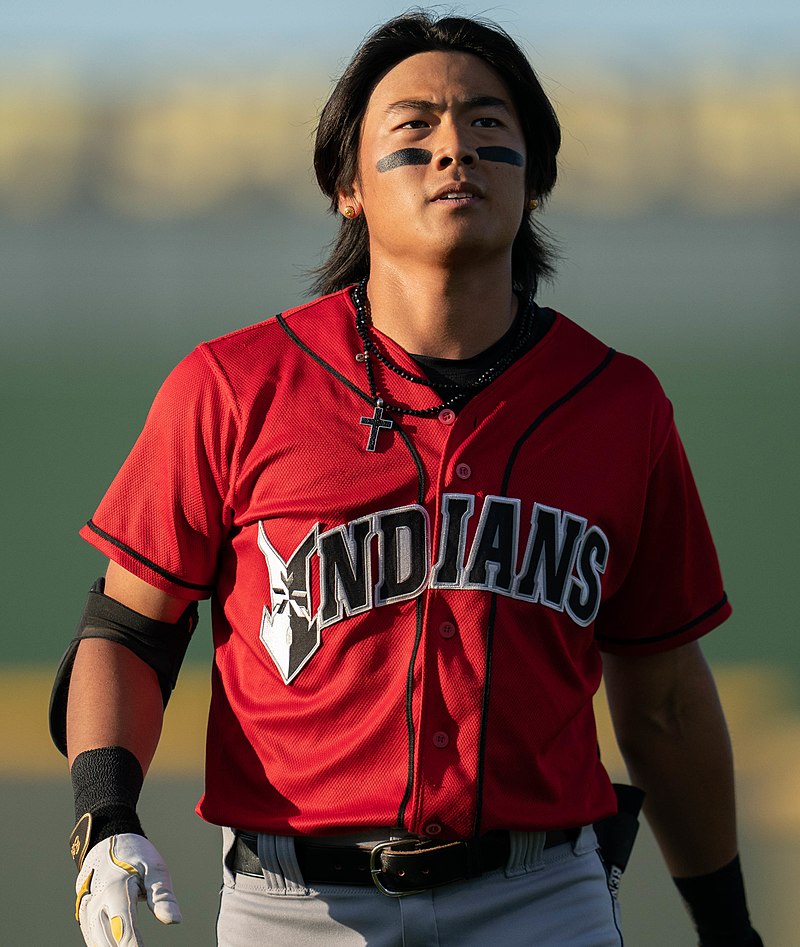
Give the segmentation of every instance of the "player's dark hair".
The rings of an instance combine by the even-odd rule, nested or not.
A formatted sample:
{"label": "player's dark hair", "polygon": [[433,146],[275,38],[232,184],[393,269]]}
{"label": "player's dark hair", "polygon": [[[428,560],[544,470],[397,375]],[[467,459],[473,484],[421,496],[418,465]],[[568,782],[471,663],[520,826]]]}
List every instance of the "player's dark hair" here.
{"label": "player's dark hair", "polygon": [[[526,182],[529,195],[541,201],[553,190],[557,175],[556,157],[562,140],[557,116],[525,54],[511,37],[497,25],[482,20],[452,16],[437,18],[424,11],[402,14],[379,27],[365,39],[346,68],[321,113],[315,142],[314,165],[319,186],[331,202],[331,210],[337,214],[339,192],[348,192],[357,175],[361,126],[371,93],[380,79],[391,69],[409,56],[428,51],[468,52],[480,58],[498,74],[508,88],[519,118],[526,143],[527,159]],[[335,292],[366,276],[369,271],[369,236],[364,214],[352,220],[343,219],[327,260],[315,272],[314,291],[320,294]],[[526,211],[512,248],[512,276],[515,290],[534,290],[540,279],[553,275],[554,251],[539,223]]]}

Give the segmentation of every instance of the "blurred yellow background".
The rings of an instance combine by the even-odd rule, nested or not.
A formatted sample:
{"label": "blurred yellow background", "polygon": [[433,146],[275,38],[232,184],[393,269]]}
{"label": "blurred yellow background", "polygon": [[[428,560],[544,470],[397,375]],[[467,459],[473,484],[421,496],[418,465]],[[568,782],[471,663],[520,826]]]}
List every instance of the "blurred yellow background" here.
{"label": "blurred yellow background", "polygon": [[[186,217],[220,210],[237,200],[268,201],[277,194],[302,205],[320,206],[311,181],[309,153],[317,105],[327,88],[327,77],[299,70],[293,75],[258,72],[218,78],[205,76],[201,67],[107,97],[103,89],[89,88],[67,64],[55,62],[20,71],[0,94],[0,209],[13,217],[39,219],[86,205],[138,219]],[[800,195],[800,94],[796,72],[783,65],[737,76],[720,65],[669,79],[633,78],[607,68],[598,74],[571,73],[568,85],[546,81],[565,129],[557,204],[563,212],[626,215],[666,206],[723,215],[796,211]]]}

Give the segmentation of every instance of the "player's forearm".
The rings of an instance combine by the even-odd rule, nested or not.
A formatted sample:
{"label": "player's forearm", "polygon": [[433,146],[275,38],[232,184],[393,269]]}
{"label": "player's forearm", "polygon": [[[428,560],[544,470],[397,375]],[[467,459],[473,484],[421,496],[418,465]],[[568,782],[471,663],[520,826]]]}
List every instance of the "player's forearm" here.
{"label": "player's forearm", "polygon": [[86,750],[107,746],[122,746],[133,752],[146,774],[160,736],[163,716],[163,702],[157,674],[126,647],[104,639],[85,639],[78,648],[71,677],[67,715],[67,743],[70,766],[78,754]]}
{"label": "player's forearm", "polygon": [[105,639],[83,639],[78,647],[71,677],[67,713],[67,744],[75,802],[76,823],[70,838],[70,850],[79,872],[76,884],[76,915],[87,943],[107,942],[109,918],[115,942],[124,932],[126,942],[142,943],[137,931],[136,903],[145,897],[151,910],[162,923],[178,923],[181,919],[168,870],[161,855],[146,838],[136,808],[143,780],[159,739],[163,714],[163,700],[156,672],[124,646]]}
{"label": "player's forearm", "polygon": [[672,875],[681,877],[707,874],[728,863],[737,853],[733,763],[728,730],[712,678],[708,672],[699,682],[696,678],[690,693],[680,694],[658,712],[640,718],[636,726],[619,730],[620,746],[633,783],[646,791],[645,812]]}

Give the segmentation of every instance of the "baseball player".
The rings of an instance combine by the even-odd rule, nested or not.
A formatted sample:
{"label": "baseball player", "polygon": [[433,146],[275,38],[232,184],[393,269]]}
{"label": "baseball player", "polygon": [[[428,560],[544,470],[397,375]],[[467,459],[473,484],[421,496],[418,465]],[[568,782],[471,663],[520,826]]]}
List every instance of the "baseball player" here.
{"label": "baseball player", "polygon": [[319,299],[198,347],[167,378],[130,455],[82,535],[110,559],[105,577],[93,586],[76,636],[59,670],[50,710],[54,739],[70,759],[77,819],[70,846],[78,868],[76,915],[88,945],[141,945],[135,905],[141,899],[164,924],[181,921],[167,867],[136,817],[137,801],[202,597],[211,597],[215,654],[201,817],[223,827],[223,880],[217,938],[226,947],[257,944],[605,947],[622,944],[618,914],[592,825],[615,812],[616,796],[598,756],[592,700],[604,671],[616,729],[633,782],[646,793],[645,810],[705,947],[753,947],[762,943],[750,924],[737,852],[730,743],[712,679],[696,641],[730,614],[708,528],[666,398],[651,371],[535,301],[536,282],[551,271],[550,252],[536,225],[536,209],[554,187],[560,134],[554,111],[520,48],[499,28],[469,19],[413,13],[382,25],[361,45],[322,112],[314,154],[318,181],[342,220],[332,254],[318,275]]}

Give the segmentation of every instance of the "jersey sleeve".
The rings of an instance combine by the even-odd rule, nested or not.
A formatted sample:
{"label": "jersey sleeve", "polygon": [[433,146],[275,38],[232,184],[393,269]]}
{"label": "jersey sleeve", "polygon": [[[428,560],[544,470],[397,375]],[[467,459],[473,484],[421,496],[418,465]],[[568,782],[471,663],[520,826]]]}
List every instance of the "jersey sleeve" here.
{"label": "jersey sleeve", "polygon": [[663,447],[652,468],[647,488],[640,531],[631,564],[620,586],[601,607],[595,627],[595,637],[600,648],[611,653],[644,655],[668,650],[699,638],[724,621],[732,611],[724,590],[717,555],[691,470],[674,422],[670,421]]}
{"label": "jersey sleeve", "polygon": [[199,347],[172,371],[154,400],[143,430],[92,518],[81,530],[81,535],[112,560],[150,584],[181,599],[207,598],[212,591],[219,547],[230,525],[230,500],[237,427],[235,401],[217,364]]}

